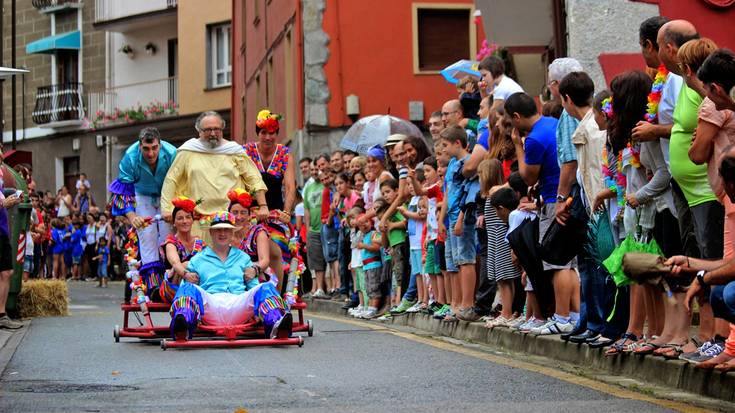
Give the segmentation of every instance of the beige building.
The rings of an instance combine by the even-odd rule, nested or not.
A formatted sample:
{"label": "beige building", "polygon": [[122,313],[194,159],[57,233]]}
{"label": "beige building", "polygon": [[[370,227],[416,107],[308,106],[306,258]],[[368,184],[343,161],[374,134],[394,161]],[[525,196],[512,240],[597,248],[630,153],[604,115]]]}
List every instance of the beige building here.
{"label": "beige building", "polygon": [[[70,0],[18,0],[17,27],[17,65],[31,71],[25,77],[26,102],[24,106],[18,96],[17,149],[32,152],[35,179],[39,190],[56,190],[63,185],[73,187],[79,172],[86,172],[92,184],[92,192],[99,204],[105,204],[107,185],[117,177],[117,165],[127,147],[134,142],[140,129],[146,126],[157,126],[163,138],[177,145],[195,135],[194,120],[203,110],[218,110],[229,120],[232,73],[230,60],[231,38],[230,34],[231,4],[224,1],[207,2],[206,8],[197,0],[90,0],[85,2]],[[4,83],[4,141],[11,141],[9,81]],[[9,63],[10,16],[6,12],[3,37],[6,41],[5,61]],[[20,91],[23,78],[17,80]]]}

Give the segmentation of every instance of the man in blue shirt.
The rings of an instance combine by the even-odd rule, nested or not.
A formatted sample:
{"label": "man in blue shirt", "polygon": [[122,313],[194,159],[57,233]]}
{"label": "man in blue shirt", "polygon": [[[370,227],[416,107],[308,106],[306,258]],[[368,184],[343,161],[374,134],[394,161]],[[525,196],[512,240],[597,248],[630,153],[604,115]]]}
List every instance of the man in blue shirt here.
{"label": "man in blue shirt", "polygon": [[244,324],[257,315],[263,322],[267,338],[286,338],[291,334],[292,318],[285,303],[278,293],[276,279],[260,284],[256,276],[263,270],[254,264],[246,253],[231,245],[234,233],[233,217],[227,212],[218,212],[213,217],[209,228],[212,243],[189,261],[185,275],[175,297],[170,311],[172,316],[171,328],[174,339],[179,339],[187,333],[190,339],[200,322],[210,325],[225,326]]}
{"label": "man in blue shirt", "polygon": [[146,127],[140,131],[138,141],[128,148],[119,164],[119,174],[117,179],[110,184],[112,212],[113,216],[125,215],[137,230],[138,235],[141,267],[140,272],[145,280],[150,294],[160,284],[160,280],[154,280],[162,275],[164,269],[159,254],[159,246],[164,242],[169,232],[168,225],[162,221],[146,222],[145,218],[160,215],[160,197],[164,179],[176,155],[176,148],[171,144],[161,140],[158,130],[153,127]]}
{"label": "man in blue shirt", "polygon": [[[528,186],[538,185],[538,192],[543,203],[539,213],[539,240],[542,240],[552,222],[556,219],[555,205],[560,173],[556,150],[556,139],[557,119],[541,116],[532,97],[524,93],[515,93],[504,102],[505,113],[510,119],[514,129],[512,137],[516,150],[520,174]],[[543,261],[544,270],[554,270],[553,281],[555,304],[555,314],[548,322],[538,328],[532,329],[530,333],[542,335],[568,333],[574,331],[574,323],[571,318],[570,310],[573,298],[578,310],[579,300],[579,287],[576,272],[565,266],[554,266]],[[524,142],[521,138],[521,134],[527,134]],[[537,291],[537,295],[549,292]]]}

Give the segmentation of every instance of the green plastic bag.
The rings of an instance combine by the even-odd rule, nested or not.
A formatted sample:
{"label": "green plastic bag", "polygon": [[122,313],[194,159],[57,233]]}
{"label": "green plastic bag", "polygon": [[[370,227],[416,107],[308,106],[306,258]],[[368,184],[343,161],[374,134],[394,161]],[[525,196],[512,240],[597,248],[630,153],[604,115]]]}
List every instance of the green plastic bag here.
{"label": "green plastic bag", "polygon": [[598,265],[602,265],[603,261],[609,257],[613,252],[616,246],[608,214],[606,210],[602,210],[596,212],[588,222],[587,242],[585,245],[585,250],[589,257]]}
{"label": "green plastic bag", "polygon": [[603,264],[613,278],[617,287],[629,285],[634,282],[623,272],[623,256],[628,252],[643,252],[658,255],[664,255],[654,238],[647,242],[640,242],[632,235],[628,235],[621,244],[616,247],[608,258],[603,261]]}

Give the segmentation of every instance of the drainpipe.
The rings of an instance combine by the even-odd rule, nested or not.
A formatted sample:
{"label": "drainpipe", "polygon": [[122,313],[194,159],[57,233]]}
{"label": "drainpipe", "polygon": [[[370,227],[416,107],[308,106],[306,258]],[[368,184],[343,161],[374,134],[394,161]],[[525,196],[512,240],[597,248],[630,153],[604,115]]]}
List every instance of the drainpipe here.
{"label": "drainpipe", "polygon": [[[17,130],[17,104],[16,97],[17,87],[16,76],[12,76],[11,83],[11,106],[12,104],[11,113],[12,119],[11,123],[12,131],[12,149],[16,149]],[[16,68],[16,0],[11,0],[11,67]]]}

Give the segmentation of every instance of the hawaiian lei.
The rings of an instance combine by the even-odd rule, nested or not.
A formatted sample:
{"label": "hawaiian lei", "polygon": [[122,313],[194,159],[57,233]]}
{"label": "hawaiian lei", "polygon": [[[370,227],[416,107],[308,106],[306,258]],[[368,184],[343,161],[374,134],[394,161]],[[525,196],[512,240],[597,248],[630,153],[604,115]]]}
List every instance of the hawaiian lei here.
{"label": "hawaiian lei", "polygon": [[658,106],[662,96],[662,92],[669,72],[662,63],[659,67],[654,79],[651,91],[648,96],[647,111],[645,115],[645,120],[651,123],[657,123]]}

